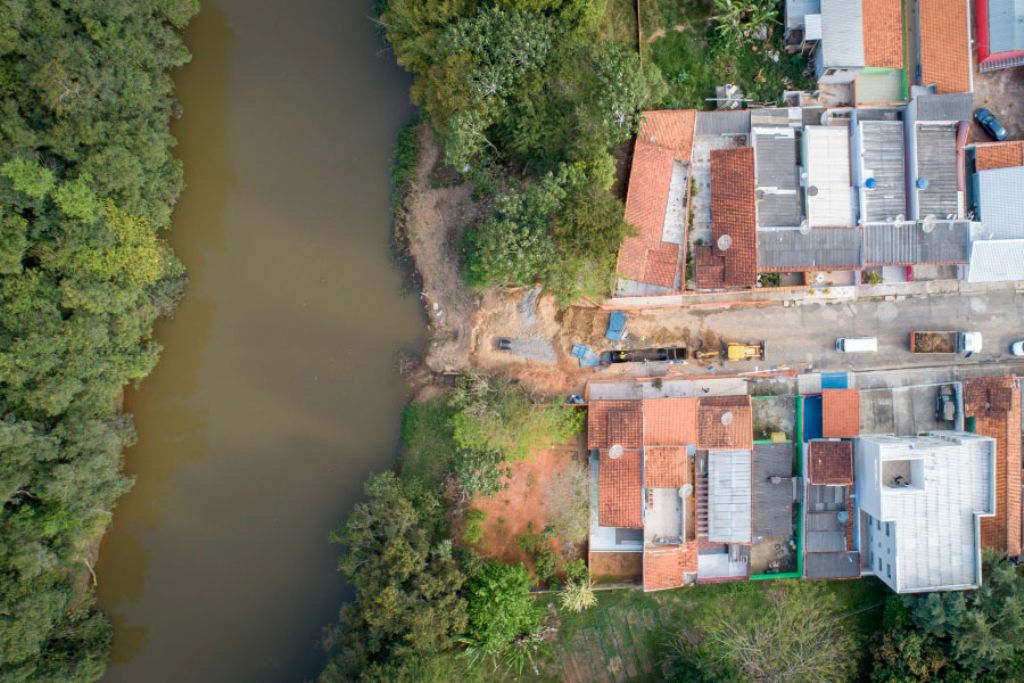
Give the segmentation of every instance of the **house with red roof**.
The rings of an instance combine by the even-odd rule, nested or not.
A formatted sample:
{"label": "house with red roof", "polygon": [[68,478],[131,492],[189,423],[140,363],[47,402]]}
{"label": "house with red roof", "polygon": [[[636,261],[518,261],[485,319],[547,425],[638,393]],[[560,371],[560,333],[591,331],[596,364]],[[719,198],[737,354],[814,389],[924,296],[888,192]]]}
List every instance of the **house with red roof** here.
{"label": "house with red roof", "polygon": [[696,112],[692,110],[645,111],[633,153],[624,217],[636,232],[624,240],[619,251],[617,263],[618,283],[617,290],[620,295],[661,294],[679,290],[682,286],[684,246],[687,240],[687,209],[689,200],[691,152]]}
{"label": "house with red roof", "polygon": [[590,541],[590,553],[642,553],[643,585],[647,591],[675,588],[702,580],[745,579],[749,573],[746,561],[751,540],[751,480],[752,417],[750,396],[668,396],[625,400],[591,400],[588,406],[587,440],[596,477],[596,494]]}

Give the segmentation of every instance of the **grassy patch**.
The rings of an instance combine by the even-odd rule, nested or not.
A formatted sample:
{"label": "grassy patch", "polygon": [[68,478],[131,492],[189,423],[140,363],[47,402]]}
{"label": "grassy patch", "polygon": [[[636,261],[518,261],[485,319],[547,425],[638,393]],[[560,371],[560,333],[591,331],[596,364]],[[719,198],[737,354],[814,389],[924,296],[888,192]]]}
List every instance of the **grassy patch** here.
{"label": "grassy patch", "polygon": [[390,167],[392,192],[392,209],[397,211],[408,189],[415,177],[415,172],[419,157],[418,127],[419,119],[415,117],[401,128],[397,136]]}
{"label": "grassy patch", "polygon": [[638,50],[638,37],[636,0],[609,0],[605,15],[598,33],[603,41],[618,43],[632,50]]}
{"label": "grassy patch", "polygon": [[454,411],[450,408],[446,396],[425,401],[415,401],[407,405],[403,414],[401,427],[402,443],[401,477],[406,478],[418,478],[429,487],[439,485],[455,450],[450,421]]}
{"label": "grassy patch", "polygon": [[776,102],[785,89],[805,89],[813,86],[813,80],[804,75],[807,63],[803,56],[786,54],[782,44],[782,28],[779,23],[773,26],[768,40],[726,41],[715,35],[709,2],[678,3],[667,0],[646,0],[642,16],[645,40],[644,48],[662,72],[670,90],[662,105],[671,108],[686,108],[711,109],[715,104],[706,100],[714,95],[716,86],[732,83],[739,85],[746,97],[758,102]]}
{"label": "grassy patch", "polygon": [[[693,623],[702,610],[712,605],[725,604],[728,609],[736,612],[761,609],[765,592],[773,582],[767,581],[700,585],[672,591],[647,593],[637,590],[599,591],[597,608],[578,614],[560,612],[561,628],[544,672],[546,679],[570,681],[596,680],[602,671],[623,670],[629,680],[650,681],[661,680],[659,663],[666,653],[667,639]],[[861,638],[869,638],[881,628],[882,604],[889,591],[882,583],[872,578],[862,580],[827,582],[826,587],[835,594],[850,625]],[[866,671],[871,659],[871,649],[865,646],[861,670]],[[544,607],[556,601],[556,596],[546,595],[537,598]]]}

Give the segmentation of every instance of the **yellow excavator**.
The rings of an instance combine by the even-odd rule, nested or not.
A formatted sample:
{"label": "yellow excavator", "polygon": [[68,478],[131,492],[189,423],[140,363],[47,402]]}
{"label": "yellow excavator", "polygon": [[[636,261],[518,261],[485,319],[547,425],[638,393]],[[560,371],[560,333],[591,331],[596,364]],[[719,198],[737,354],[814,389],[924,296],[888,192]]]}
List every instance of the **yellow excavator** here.
{"label": "yellow excavator", "polygon": [[726,343],[726,347],[723,355],[726,361],[760,360],[764,361],[766,350],[766,342],[762,340],[758,342],[747,344],[746,343],[730,342]]}

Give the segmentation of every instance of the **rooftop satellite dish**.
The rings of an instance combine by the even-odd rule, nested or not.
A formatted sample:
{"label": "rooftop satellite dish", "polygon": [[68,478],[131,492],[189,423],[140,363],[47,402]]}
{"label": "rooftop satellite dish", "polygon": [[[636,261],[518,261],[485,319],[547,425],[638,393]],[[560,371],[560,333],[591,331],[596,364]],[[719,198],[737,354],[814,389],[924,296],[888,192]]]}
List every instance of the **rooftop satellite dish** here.
{"label": "rooftop satellite dish", "polygon": [[762,189],[757,189],[755,193],[756,198],[760,200],[760,199],[764,199],[766,195],[765,191]]}
{"label": "rooftop satellite dish", "polygon": [[722,425],[729,425],[733,420],[734,416],[731,411],[726,411],[721,415],[720,421]]}
{"label": "rooftop satellite dish", "polygon": [[819,284],[825,281],[825,274],[823,273],[818,273],[815,277],[815,282]]}
{"label": "rooftop satellite dish", "polygon": [[799,230],[801,234],[805,235],[809,235],[811,232],[811,227],[807,219],[803,219],[799,226]]}
{"label": "rooftop satellite dish", "polygon": [[807,188],[807,194],[810,198],[811,197],[817,196],[818,192],[818,188],[816,186],[812,185]]}
{"label": "rooftop satellite dish", "polygon": [[610,459],[618,459],[624,454],[624,449],[622,445],[618,444],[613,444],[610,448],[608,454]]}
{"label": "rooftop satellite dish", "polygon": [[902,214],[897,214],[895,218],[895,222],[899,224],[899,223],[903,223],[905,220],[905,216]]}
{"label": "rooftop satellite dish", "polygon": [[689,483],[685,483],[679,490],[679,494],[680,498],[685,499],[690,498],[693,493],[693,485]]}
{"label": "rooftop satellite dish", "polygon": [[955,218],[954,214],[947,214],[946,219],[948,220],[952,220]]}
{"label": "rooftop satellite dish", "polygon": [[721,251],[727,251],[731,246],[732,242],[731,235],[725,234],[720,236],[717,242],[718,249]]}
{"label": "rooftop satellite dish", "polygon": [[931,233],[935,229],[936,225],[936,219],[934,215],[929,214],[922,219],[921,227],[924,233]]}
{"label": "rooftop satellite dish", "polygon": [[831,110],[827,110],[822,113],[820,120],[820,125],[824,126],[828,126],[831,122],[833,118],[833,114]]}

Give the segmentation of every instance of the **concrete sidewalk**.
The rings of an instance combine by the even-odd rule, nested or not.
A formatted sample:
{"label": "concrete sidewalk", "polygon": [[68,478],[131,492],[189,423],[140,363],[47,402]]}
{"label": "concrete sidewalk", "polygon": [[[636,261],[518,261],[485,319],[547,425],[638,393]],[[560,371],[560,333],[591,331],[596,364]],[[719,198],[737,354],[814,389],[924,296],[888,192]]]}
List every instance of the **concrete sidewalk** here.
{"label": "concrete sidewalk", "polygon": [[613,297],[605,300],[600,307],[607,309],[639,310],[676,307],[722,308],[732,306],[799,305],[809,303],[836,303],[855,300],[898,300],[902,298],[957,294],[976,295],[997,292],[1009,292],[1024,291],[1024,281],[985,283],[970,283],[960,280],[937,280],[931,281],[827,288],[793,287],[715,292],[690,292],[668,295],[645,297]]}

